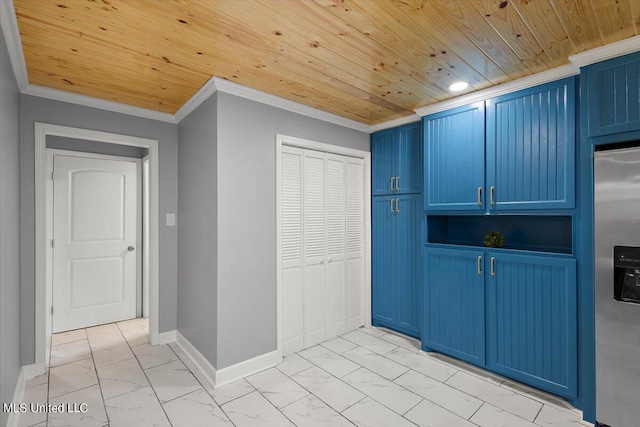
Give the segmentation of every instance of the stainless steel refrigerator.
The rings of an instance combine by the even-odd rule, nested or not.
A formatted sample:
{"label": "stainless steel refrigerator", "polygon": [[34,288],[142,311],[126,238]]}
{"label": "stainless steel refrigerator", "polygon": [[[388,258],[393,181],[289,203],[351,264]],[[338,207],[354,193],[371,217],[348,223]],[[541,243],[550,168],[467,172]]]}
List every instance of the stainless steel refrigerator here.
{"label": "stainless steel refrigerator", "polygon": [[595,151],[595,172],[595,290],[596,330],[596,419],[601,426],[624,427],[640,426],[640,147]]}

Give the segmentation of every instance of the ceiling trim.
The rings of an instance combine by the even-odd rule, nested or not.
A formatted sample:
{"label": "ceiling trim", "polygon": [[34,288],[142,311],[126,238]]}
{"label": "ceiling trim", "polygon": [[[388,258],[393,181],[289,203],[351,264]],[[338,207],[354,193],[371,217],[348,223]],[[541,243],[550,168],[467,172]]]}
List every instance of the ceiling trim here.
{"label": "ceiling trim", "polygon": [[190,99],[186,101],[180,109],[175,113],[174,118],[176,123],[180,122],[189,114],[194,110],[201,104],[216,92],[217,89],[215,80],[214,78],[210,78]]}
{"label": "ceiling trim", "polygon": [[424,116],[481,101],[498,96],[510,93],[567,77],[579,74],[580,71],[578,67],[572,64],[569,64],[504,83],[465,95],[443,101],[418,108],[414,110],[419,116]]}
{"label": "ceiling trim", "polygon": [[0,24],[5,38],[10,59],[16,80],[21,93],[28,85],[28,78],[21,40],[14,8],[13,4],[13,0],[0,1]]}
{"label": "ceiling trim", "polygon": [[273,95],[217,77],[212,77],[218,91],[234,95],[299,114],[363,132],[371,133],[371,126],[366,124],[349,119],[308,106],[277,96]]}
{"label": "ceiling trim", "polygon": [[411,123],[417,122],[421,120],[420,116],[416,114],[412,114],[407,116],[406,116],[373,125],[370,126],[370,133],[371,133]]}
{"label": "ceiling trim", "polygon": [[32,84],[28,84],[27,87],[20,93],[35,96],[100,109],[149,119],[172,123],[177,123],[174,115],[157,111],[92,97]]}
{"label": "ceiling trim", "polygon": [[573,55],[569,57],[570,62],[576,66],[581,67],[589,65],[635,52],[640,51],[640,34],[639,36],[635,36],[612,43],[577,54]]}

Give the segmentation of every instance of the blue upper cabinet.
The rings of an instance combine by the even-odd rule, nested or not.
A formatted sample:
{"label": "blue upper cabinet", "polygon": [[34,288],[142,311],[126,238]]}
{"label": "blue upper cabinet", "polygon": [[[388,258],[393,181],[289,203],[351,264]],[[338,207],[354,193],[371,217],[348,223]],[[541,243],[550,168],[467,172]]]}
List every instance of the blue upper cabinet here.
{"label": "blue upper cabinet", "polygon": [[574,259],[491,252],[486,254],[490,272],[487,276],[487,363],[491,370],[568,398],[577,398],[577,338],[576,263]]}
{"label": "blue upper cabinet", "polygon": [[386,195],[394,193],[395,186],[391,179],[395,177],[396,166],[393,159],[398,155],[394,155],[394,151],[397,150],[398,145],[396,137],[398,133],[393,129],[386,130],[377,132],[372,135],[371,145],[372,161],[372,195]]}
{"label": "blue upper cabinet", "polygon": [[575,82],[574,78],[568,78],[486,101],[486,182],[488,203],[491,210],[558,209],[575,207]]}
{"label": "blue upper cabinet", "polygon": [[575,78],[569,78],[425,117],[423,121],[425,136],[425,199],[425,210],[433,212],[469,212],[486,213],[508,210],[568,209],[575,207]]}
{"label": "blue upper cabinet", "polygon": [[424,203],[426,211],[450,211],[454,210],[473,211],[481,211],[485,209],[484,177],[485,173],[484,112],[484,103],[481,102],[428,116],[423,119],[425,148],[424,153],[425,172],[424,177]]}
{"label": "blue upper cabinet", "polygon": [[636,130],[640,130],[640,52],[602,62],[589,66],[582,70],[582,74],[586,76],[587,83],[588,131],[589,138]]}
{"label": "blue upper cabinet", "polygon": [[372,162],[372,195],[408,194],[421,192],[422,170],[422,143],[420,123],[413,123],[401,127],[380,131],[373,134],[371,142]]}

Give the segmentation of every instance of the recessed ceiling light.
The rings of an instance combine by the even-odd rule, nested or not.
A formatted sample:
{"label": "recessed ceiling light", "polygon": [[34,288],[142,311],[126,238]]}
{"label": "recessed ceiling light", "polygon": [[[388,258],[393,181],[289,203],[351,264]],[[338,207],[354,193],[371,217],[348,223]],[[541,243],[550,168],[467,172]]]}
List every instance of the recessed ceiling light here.
{"label": "recessed ceiling light", "polygon": [[469,83],[468,82],[460,81],[455,83],[454,83],[449,86],[449,90],[452,91],[461,91],[465,89],[469,86]]}

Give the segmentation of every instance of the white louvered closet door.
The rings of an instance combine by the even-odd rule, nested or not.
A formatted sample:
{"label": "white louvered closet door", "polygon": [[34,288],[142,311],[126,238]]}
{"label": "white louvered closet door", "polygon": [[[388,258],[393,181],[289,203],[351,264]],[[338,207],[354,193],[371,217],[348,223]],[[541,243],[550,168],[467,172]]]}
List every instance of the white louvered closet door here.
{"label": "white louvered closet door", "polygon": [[303,150],[286,146],[282,148],[281,161],[281,191],[282,279],[282,337],[283,353],[288,354],[298,351],[304,347],[303,315],[303,266],[302,239],[303,217],[302,208],[303,198],[302,194],[303,170]]}
{"label": "white louvered closet door", "polygon": [[364,325],[364,168],[362,159],[353,158],[283,146],[281,165],[282,269],[282,333],[283,355],[295,352]]}
{"label": "white louvered closet door", "polygon": [[345,189],[345,156],[327,154],[325,166],[325,199],[327,264],[326,265],[326,320],[328,337],[333,337],[346,332],[345,302],[346,298],[346,246]]}
{"label": "white louvered closet door", "polygon": [[353,330],[363,325],[365,320],[365,262],[364,239],[364,163],[362,159],[346,157],[346,184],[345,188],[346,210],[346,293],[346,330]]}
{"label": "white louvered closet door", "polygon": [[303,275],[303,298],[304,348],[309,347],[325,340],[327,336],[325,318],[325,229],[325,154],[309,150],[304,150],[303,209],[303,262],[304,266]]}

